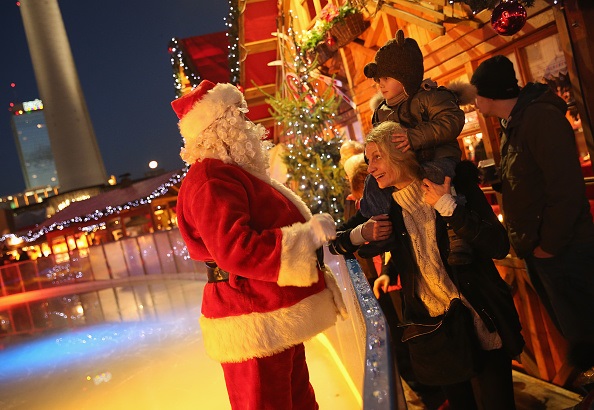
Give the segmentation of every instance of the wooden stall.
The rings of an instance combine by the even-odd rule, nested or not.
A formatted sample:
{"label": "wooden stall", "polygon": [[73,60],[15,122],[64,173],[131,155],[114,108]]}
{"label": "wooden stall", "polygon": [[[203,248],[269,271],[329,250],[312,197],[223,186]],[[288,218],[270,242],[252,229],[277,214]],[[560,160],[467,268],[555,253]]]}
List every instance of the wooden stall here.
{"label": "wooden stall", "polygon": [[[327,19],[327,8],[347,4],[358,8],[368,23],[367,28],[349,42],[342,45],[318,67],[320,73],[338,79],[343,86],[342,90],[354,103],[350,117],[352,124],[344,124],[347,138],[356,138],[348,129],[359,127],[364,135],[371,127],[372,108],[368,104],[376,92],[375,83],[363,75],[363,67],[374,58],[375,52],[400,29],[418,42],[425,58],[425,76],[445,86],[455,81],[468,82],[475,68],[484,60],[496,54],[506,55],[514,62],[520,85],[535,81],[547,83],[568,102],[567,118],[575,131],[576,141],[585,176],[592,175],[591,155],[594,151],[591,124],[594,106],[594,69],[594,45],[586,39],[594,37],[594,7],[588,2],[577,0],[554,2],[550,0],[535,0],[532,6],[527,8],[527,21],[516,34],[505,36],[497,34],[490,22],[493,10],[487,9],[474,13],[466,2],[439,0],[414,1],[402,0],[356,1],[288,0],[280,2],[279,28],[291,28],[297,32],[313,30],[320,19]],[[511,254],[506,260],[496,262],[501,275],[512,287],[517,308],[520,313],[527,345],[520,361],[514,364],[530,374],[562,386],[570,387],[576,372],[567,362],[566,355],[567,343],[556,330],[539,300],[531,284],[522,261]],[[459,141],[465,157],[472,160],[492,158],[499,164],[499,123],[494,119],[486,119],[476,112],[472,105],[465,108],[467,122]],[[484,187],[495,209],[499,212],[498,195]],[[588,191],[594,204],[594,188],[590,185]]]}

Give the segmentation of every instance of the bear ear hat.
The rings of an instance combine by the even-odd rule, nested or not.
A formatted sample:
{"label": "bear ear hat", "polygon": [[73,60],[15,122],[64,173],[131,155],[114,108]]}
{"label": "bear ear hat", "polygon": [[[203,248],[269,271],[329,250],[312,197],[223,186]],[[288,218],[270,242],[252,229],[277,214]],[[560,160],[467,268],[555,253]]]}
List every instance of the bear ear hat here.
{"label": "bear ear hat", "polygon": [[410,96],[414,95],[419,89],[423,80],[424,72],[423,55],[416,41],[412,38],[405,38],[403,30],[398,30],[394,38],[389,40],[386,44],[379,48],[375,56],[374,61],[367,64],[364,69],[364,73],[366,77],[376,79],[386,77],[394,78],[402,84],[407,94]]}
{"label": "bear ear hat", "polygon": [[403,30],[399,29],[396,33],[395,35],[395,39],[398,46],[403,46],[404,44],[405,39]]}
{"label": "bear ear hat", "polygon": [[[378,66],[376,60],[367,64],[364,68],[364,75],[368,78],[372,78],[376,79],[378,77]],[[390,44],[394,43],[399,47],[403,47],[405,39],[404,33],[400,28],[395,34],[394,39],[390,40],[383,46],[379,49],[386,49],[384,48]]]}

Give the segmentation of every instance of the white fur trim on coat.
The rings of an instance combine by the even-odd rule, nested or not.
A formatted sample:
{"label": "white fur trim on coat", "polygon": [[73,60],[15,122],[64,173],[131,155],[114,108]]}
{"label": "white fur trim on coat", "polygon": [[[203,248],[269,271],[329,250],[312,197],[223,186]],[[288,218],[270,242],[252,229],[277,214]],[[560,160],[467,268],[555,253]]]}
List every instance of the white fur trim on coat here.
{"label": "white fur trim on coat", "polygon": [[194,138],[200,134],[211,124],[218,118],[222,116],[227,109],[231,106],[241,107],[246,105],[244,97],[237,87],[231,84],[218,83],[213,89],[208,91],[204,97],[195,103],[187,114],[180,120],[178,125],[182,136],[186,139],[190,138]]}
{"label": "white fur trim on coat", "polygon": [[303,287],[310,286],[318,280],[318,273],[316,252],[316,248],[311,236],[311,228],[309,223],[297,223],[287,227],[281,228],[282,234],[281,261],[277,284],[280,286],[298,286]]}
{"label": "white fur trim on coat", "polygon": [[342,297],[342,293],[338,284],[337,280],[332,271],[326,264],[324,270],[324,274],[325,282],[327,287],[332,293],[337,312],[343,320],[346,320],[348,316],[347,308]]}
{"label": "white fur trim on coat", "polygon": [[[318,281],[317,259],[315,253],[316,249],[311,238],[311,226],[307,223],[296,223],[290,226],[281,228],[282,233],[281,264],[277,284],[280,286],[309,286]],[[311,220],[312,213],[302,200],[292,191],[274,179],[270,179],[270,184],[294,204],[307,221]]]}
{"label": "white fur trim on coat", "polygon": [[267,357],[279,353],[288,348],[303,342],[335,324],[336,320],[336,309],[331,290],[326,289],[307,298],[292,306],[265,313],[253,313],[244,315],[213,319],[202,316],[200,321],[206,353],[215,360],[223,363],[240,362],[253,358]]}

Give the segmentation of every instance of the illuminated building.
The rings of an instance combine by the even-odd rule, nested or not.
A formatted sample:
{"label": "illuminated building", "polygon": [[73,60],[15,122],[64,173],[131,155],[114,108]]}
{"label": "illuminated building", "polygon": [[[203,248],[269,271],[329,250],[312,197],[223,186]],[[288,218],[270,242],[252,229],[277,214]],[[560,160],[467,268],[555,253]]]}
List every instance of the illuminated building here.
{"label": "illuminated building", "polygon": [[42,101],[38,99],[33,101],[25,102],[18,104],[11,108],[12,114],[11,123],[25,183],[27,191],[39,187],[55,187],[59,186],[59,182],[53,156],[49,137],[46,125]]}

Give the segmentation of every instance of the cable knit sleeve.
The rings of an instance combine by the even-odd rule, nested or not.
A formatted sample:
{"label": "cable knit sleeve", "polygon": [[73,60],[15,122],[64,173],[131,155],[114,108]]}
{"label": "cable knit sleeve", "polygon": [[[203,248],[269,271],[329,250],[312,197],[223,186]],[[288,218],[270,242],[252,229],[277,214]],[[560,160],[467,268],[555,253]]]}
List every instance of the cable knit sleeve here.
{"label": "cable knit sleeve", "polygon": [[353,229],[359,225],[364,223],[369,219],[362,215],[360,211],[357,211],[357,213],[347,221],[338,227],[337,228],[337,235],[336,239],[330,242],[329,247],[330,252],[336,255],[341,255],[351,254],[357,251],[360,246],[353,244],[350,238],[350,234]]}

